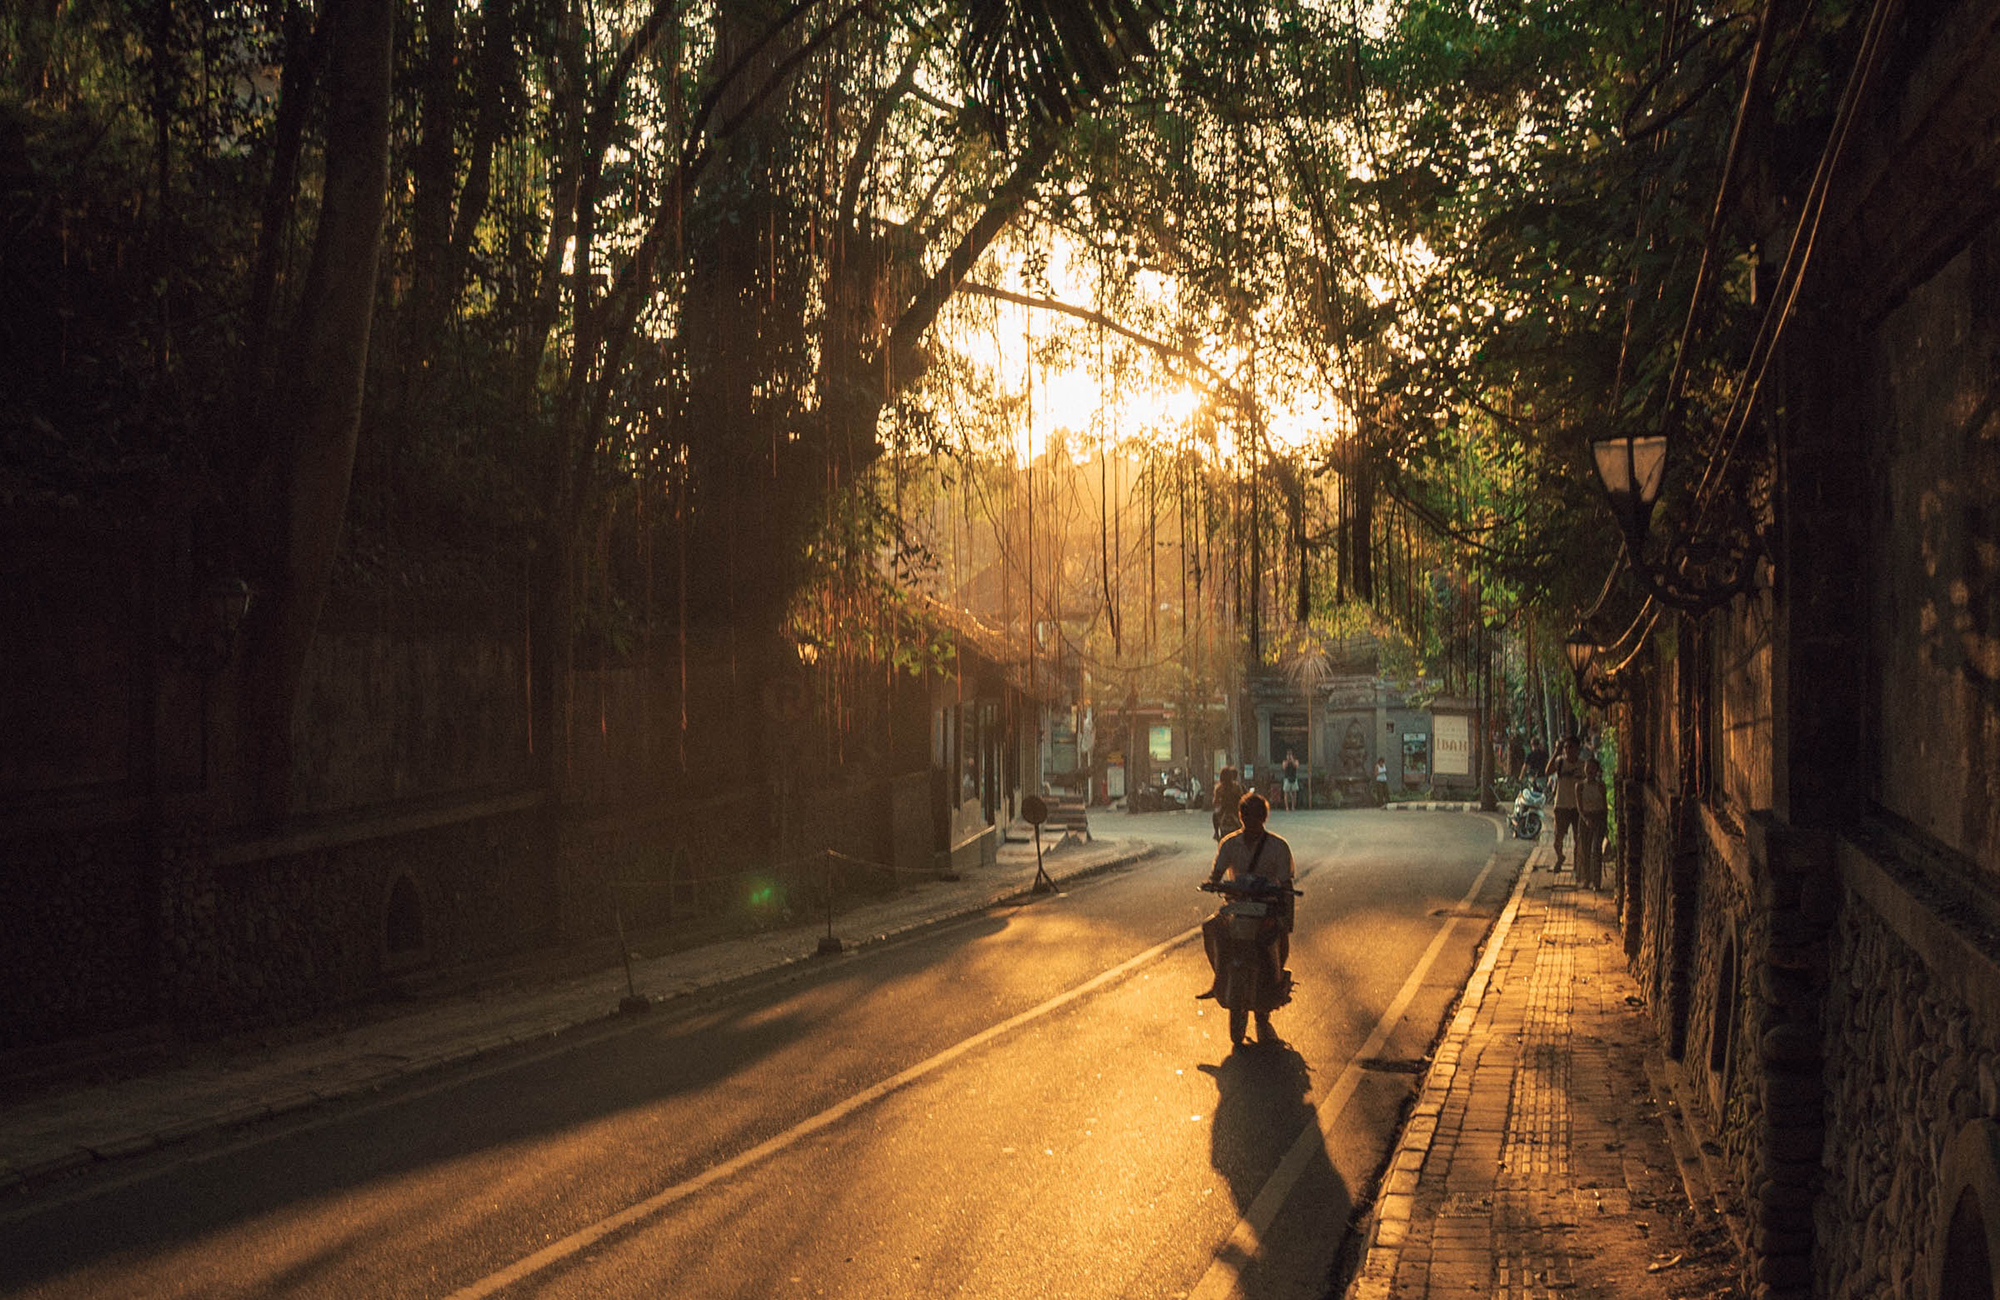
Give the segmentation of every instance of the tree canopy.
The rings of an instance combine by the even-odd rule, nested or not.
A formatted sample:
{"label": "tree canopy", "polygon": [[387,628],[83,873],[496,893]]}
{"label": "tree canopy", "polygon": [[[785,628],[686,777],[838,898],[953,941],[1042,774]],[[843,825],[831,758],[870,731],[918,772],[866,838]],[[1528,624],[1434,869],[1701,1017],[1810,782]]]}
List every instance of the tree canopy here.
{"label": "tree canopy", "polygon": [[[1187,383],[1201,398],[1176,427],[1151,429],[1135,480],[1175,506],[1182,566],[1231,573],[1230,633],[1275,658],[1283,625],[1338,630],[1362,607],[1440,655],[1448,628],[1600,608],[1618,533],[1588,484],[1588,436],[1671,428],[1679,441],[1667,510],[1705,509],[1718,474],[1754,496],[1758,368],[1797,283],[1786,241],[1805,226],[1869,11],[1849,3],[1739,5],[1337,0],[938,0],[584,4],[577,0],[38,0],[0,15],[0,360],[0,502],[187,509],[201,519],[202,566],[262,591],[252,727],[278,735],[329,582],[513,572],[527,554],[556,679],[576,655],[618,655],[638,623],[729,624],[771,654],[815,590],[894,605],[927,555],[921,522],[969,459],[1012,462],[1013,436],[963,437],[971,402],[988,436],[1033,412],[995,388],[971,344],[1009,309],[1033,312],[1038,364],[1090,373],[1112,408],[1124,385]],[[1115,413],[1071,419],[1077,473],[1092,438],[1122,458]],[[1125,639],[1100,556],[1094,621]]]}

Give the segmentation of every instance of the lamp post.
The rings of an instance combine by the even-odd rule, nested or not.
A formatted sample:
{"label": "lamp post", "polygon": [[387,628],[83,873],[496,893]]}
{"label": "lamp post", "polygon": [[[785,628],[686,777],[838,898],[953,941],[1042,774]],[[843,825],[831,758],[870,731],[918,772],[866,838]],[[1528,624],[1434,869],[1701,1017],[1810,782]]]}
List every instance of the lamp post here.
{"label": "lamp post", "polygon": [[[1652,597],[1669,606],[1696,615],[1724,604],[1751,587],[1758,560],[1767,553],[1763,530],[1752,517],[1740,494],[1727,495],[1727,516],[1718,527],[1703,531],[1670,530],[1662,541],[1660,559],[1649,556],[1654,511],[1664,483],[1670,441],[1664,434],[1622,434],[1591,441],[1595,470],[1623,534],[1631,570]],[[1693,525],[1698,528],[1703,520],[1698,512]]]}

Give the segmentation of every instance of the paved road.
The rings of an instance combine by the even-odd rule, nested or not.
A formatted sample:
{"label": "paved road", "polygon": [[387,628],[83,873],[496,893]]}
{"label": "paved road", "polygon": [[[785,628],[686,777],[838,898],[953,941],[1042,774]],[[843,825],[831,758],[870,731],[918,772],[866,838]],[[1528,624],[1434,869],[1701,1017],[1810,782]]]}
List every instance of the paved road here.
{"label": "paved road", "polygon": [[1223,1014],[1191,998],[1207,974],[1194,930],[1211,900],[1193,891],[1211,849],[1199,814],[1122,818],[1118,830],[1170,845],[1173,851],[1041,900],[826,964],[661,1021],[610,1026],[285,1127],[163,1157],[0,1214],[0,1294],[42,1296],[390,1296],[987,1297],[1322,1296],[1356,1192],[1378,1168],[1413,1078],[1398,1063],[1423,1055],[1522,856],[1485,817],[1447,813],[1399,816],[1372,811],[1279,815],[1302,867],[1294,1004],[1277,1016],[1289,1046],[1230,1051]]}

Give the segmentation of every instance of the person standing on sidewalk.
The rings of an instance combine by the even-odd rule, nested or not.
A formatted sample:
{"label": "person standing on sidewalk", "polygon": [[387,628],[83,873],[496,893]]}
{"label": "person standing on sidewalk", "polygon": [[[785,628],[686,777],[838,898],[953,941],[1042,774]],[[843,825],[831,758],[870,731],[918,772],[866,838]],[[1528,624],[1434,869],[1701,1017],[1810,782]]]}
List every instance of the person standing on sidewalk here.
{"label": "person standing on sidewalk", "polygon": [[1585,761],[1585,773],[1578,789],[1579,824],[1578,881],[1591,889],[1602,889],[1602,862],[1607,823],[1608,794],[1600,761],[1593,756]]}
{"label": "person standing on sidewalk", "polygon": [[1299,786],[1299,764],[1293,751],[1287,750],[1282,766],[1282,788],[1285,810],[1289,812],[1296,810],[1296,797]]}
{"label": "person standing on sidewalk", "polygon": [[1374,799],[1377,807],[1386,807],[1389,801],[1389,775],[1385,758],[1377,757],[1374,774]]}
{"label": "person standing on sidewalk", "polygon": [[1572,842],[1571,847],[1580,853],[1580,837],[1578,833],[1579,790],[1585,770],[1576,738],[1573,734],[1562,741],[1554,758],[1549,763],[1545,774],[1553,779],[1551,803],[1554,820],[1555,870],[1562,870],[1565,864],[1564,834],[1568,831]]}

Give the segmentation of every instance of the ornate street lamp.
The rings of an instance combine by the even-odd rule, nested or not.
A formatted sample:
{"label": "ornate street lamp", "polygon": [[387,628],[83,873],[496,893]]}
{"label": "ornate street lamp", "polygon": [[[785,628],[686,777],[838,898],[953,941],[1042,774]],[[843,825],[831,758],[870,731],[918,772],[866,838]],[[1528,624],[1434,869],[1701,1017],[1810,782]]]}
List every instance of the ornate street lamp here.
{"label": "ornate street lamp", "polygon": [[1563,649],[1581,697],[1589,706],[1607,708],[1626,698],[1626,691],[1614,678],[1596,665],[1595,660],[1600,648],[1579,625],[1563,642]]}
{"label": "ornate street lamp", "polygon": [[1580,681],[1597,651],[1597,647],[1580,626],[1570,633],[1563,643],[1564,654],[1573,673]]}
{"label": "ornate street lamp", "polygon": [[1670,532],[1663,540],[1660,559],[1651,557],[1652,516],[1664,483],[1668,452],[1666,435],[1622,435],[1593,440],[1591,448],[1598,477],[1625,537],[1631,570],[1651,595],[1670,607],[1697,614],[1721,605],[1750,588],[1760,559],[1767,553],[1763,531],[1750,514],[1741,494],[1727,494],[1726,517],[1718,528],[1695,533]]}
{"label": "ornate street lamp", "polygon": [[[1632,436],[1624,435],[1592,441],[1591,446],[1597,473],[1635,557],[1641,553],[1656,502],[1664,481],[1668,439],[1663,435]],[[1572,667],[1578,663],[1572,655]]]}

